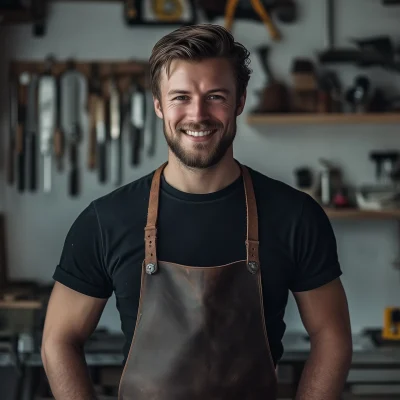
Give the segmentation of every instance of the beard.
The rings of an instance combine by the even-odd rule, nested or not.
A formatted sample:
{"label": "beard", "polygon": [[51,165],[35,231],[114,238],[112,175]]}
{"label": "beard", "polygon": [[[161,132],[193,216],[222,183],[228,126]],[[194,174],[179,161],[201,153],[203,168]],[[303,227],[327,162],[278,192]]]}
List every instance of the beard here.
{"label": "beard", "polygon": [[220,141],[212,146],[211,149],[209,144],[198,143],[194,143],[190,151],[186,150],[182,144],[182,135],[186,135],[182,130],[192,130],[196,131],[201,130],[209,130],[222,129],[221,124],[205,123],[199,123],[182,126],[178,126],[175,133],[169,132],[164,120],[163,123],[164,136],[170,149],[180,162],[189,168],[204,169],[209,168],[219,163],[231,146],[236,136],[237,127],[236,123],[236,119],[233,119],[232,127],[230,132],[225,132]]}

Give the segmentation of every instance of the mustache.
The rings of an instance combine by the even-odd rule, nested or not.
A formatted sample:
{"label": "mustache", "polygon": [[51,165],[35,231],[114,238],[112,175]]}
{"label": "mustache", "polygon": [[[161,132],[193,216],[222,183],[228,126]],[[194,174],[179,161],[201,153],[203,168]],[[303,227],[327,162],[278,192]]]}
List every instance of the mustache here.
{"label": "mustache", "polygon": [[177,130],[181,131],[185,131],[189,130],[194,131],[215,130],[222,128],[222,124],[213,122],[214,123],[193,123],[185,125],[178,125]]}

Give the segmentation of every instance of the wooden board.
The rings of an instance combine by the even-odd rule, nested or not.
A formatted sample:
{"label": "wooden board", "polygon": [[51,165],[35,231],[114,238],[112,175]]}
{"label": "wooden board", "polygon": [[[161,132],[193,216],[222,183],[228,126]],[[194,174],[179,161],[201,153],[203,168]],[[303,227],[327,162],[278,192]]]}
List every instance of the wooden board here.
{"label": "wooden board", "polygon": [[250,114],[247,118],[247,123],[251,125],[266,124],[277,124],[281,125],[290,124],[373,124],[400,123],[400,112],[398,113],[356,114],[309,114],[293,114],[289,113],[285,114]]}
{"label": "wooden board", "polygon": [[347,209],[337,209],[325,208],[325,211],[329,218],[334,219],[369,219],[400,219],[400,210],[381,210],[377,211],[371,210]]}

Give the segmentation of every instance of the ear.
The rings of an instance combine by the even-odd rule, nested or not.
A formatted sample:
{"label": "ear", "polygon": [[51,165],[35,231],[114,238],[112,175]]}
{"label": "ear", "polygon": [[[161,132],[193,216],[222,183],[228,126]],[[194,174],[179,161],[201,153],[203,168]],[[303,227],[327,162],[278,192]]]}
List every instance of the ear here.
{"label": "ear", "polygon": [[157,116],[161,119],[163,119],[163,116],[161,102],[157,98],[153,97],[153,100],[155,112]]}
{"label": "ear", "polygon": [[243,94],[239,100],[239,101],[236,108],[236,116],[237,116],[241,115],[244,109],[246,101],[247,95],[247,91],[245,90]]}

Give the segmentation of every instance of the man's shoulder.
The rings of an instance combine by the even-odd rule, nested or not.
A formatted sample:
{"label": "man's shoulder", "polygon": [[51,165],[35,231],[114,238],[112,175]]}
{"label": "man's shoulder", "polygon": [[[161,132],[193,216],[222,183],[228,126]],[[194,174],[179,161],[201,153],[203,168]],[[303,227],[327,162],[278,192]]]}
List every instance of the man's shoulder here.
{"label": "man's shoulder", "polygon": [[296,204],[301,205],[305,199],[306,194],[300,190],[280,180],[271,177],[250,167],[247,167],[251,175],[256,196],[261,200],[283,205],[292,206]]}
{"label": "man's shoulder", "polygon": [[153,176],[155,171],[149,173],[104,195],[94,200],[93,204],[98,213],[114,213],[125,212],[134,209],[139,209],[141,205],[147,205]]}

